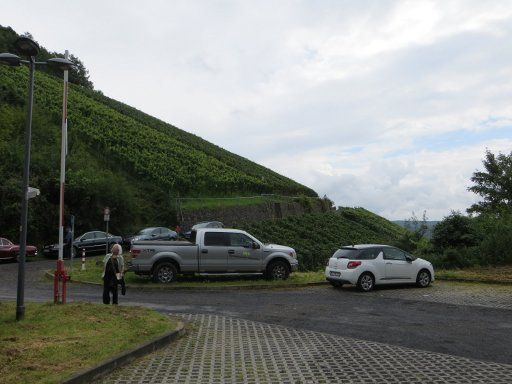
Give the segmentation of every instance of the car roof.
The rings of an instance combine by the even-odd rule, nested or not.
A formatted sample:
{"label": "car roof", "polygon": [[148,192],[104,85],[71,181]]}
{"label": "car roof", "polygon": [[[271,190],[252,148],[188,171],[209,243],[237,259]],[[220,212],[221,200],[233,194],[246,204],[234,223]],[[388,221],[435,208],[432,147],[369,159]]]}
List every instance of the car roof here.
{"label": "car roof", "polygon": [[362,249],[379,247],[382,248],[388,248],[392,247],[388,245],[376,244],[359,244],[355,245],[351,245],[343,246],[340,248],[345,249]]}
{"label": "car roof", "polygon": [[200,228],[195,231],[219,232],[223,232],[240,233],[246,233],[245,231],[237,229],[225,228]]}

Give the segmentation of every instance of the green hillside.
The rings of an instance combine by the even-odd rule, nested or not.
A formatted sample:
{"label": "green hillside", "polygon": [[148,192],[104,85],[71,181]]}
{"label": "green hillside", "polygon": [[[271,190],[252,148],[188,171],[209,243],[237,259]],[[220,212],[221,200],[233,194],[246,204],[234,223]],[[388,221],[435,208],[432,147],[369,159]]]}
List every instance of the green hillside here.
{"label": "green hillside", "polygon": [[264,242],[292,246],[297,252],[301,270],[317,270],[324,267],[328,258],[341,246],[346,245],[366,243],[394,244],[405,230],[399,226],[363,208],[344,208],[340,207],[335,212],[308,214],[301,216],[295,216],[279,220],[272,220],[251,224],[243,225],[243,228]]}
{"label": "green hillside", "polygon": [[[112,232],[128,233],[147,225],[176,225],[174,198],[178,196],[240,196],[266,193],[317,196],[313,190],[258,164],[223,149],[202,139],[83,86],[70,84],[68,111],[69,127],[69,154],[67,162],[66,212],[77,216],[77,232],[102,227],[102,208],[109,205],[112,212]],[[30,185],[41,189],[41,196],[30,202],[29,241],[39,244],[55,237],[57,224],[60,145],[60,131],[62,108],[62,80],[52,75],[37,71],[35,81],[34,110]],[[2,158],[0,165],[0,234],[16,239],[18,234],[21,179],[28,79],[28,68],[0,66],[0,151]],[[0,47],[2,40],[3,27],[0,31]]]}

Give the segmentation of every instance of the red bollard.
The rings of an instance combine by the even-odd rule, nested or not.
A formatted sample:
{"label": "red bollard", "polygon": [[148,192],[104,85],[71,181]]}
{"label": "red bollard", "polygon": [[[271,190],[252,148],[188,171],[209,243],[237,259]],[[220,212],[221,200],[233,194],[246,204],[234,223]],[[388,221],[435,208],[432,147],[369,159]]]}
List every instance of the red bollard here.
{"label": "red bollard", "polygon": [[[66,273],[64,266],[64,260],[57,260],[57,269],[54,274],[54,304],[60,303],[65,304],[66,302],[66,283],[69,278]],[[62,283],[62,290],[59,289]]]}

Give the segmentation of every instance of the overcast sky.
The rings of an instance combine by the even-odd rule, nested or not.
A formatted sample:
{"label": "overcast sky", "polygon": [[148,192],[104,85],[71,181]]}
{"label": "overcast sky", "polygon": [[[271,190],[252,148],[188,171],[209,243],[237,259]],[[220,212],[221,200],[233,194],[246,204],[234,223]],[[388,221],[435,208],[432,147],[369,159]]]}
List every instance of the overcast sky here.
{"label": "overcast sky", "polygon": [[0,23],[22,33],[28,31],[46,48],[55,52],[68,49],[85,63],[95,87],[104,93],[309,186],[343,206],[362,206],[389,219],[404,219],[425,211],[430,219],[440,219],[454,210],[465,211],[478,197],[467,191],[472,173],[481,167],[486,149],[509,154],[512,148],[512,1],[250,1],[50,1],[0,0]]}

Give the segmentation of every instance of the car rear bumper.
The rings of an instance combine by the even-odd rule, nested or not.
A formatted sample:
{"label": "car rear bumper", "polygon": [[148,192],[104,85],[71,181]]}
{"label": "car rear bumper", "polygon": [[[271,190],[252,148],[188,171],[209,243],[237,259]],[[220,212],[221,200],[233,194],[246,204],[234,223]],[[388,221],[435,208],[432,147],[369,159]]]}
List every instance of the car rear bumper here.
{"label": "car rear bumper", "polygon": [[359,276],[359,272],[357,269],[343,270],[338,269],[327,266],[325,270],[325,274],[326,280],[334,282],[339,282],[345,284],[357,284]]}

